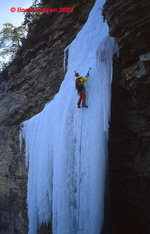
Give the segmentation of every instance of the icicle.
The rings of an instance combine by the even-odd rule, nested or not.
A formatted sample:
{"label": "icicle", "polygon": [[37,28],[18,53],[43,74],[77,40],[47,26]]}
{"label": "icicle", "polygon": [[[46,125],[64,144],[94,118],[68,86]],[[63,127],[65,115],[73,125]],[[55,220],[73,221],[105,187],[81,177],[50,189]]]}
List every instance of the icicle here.
{"label": "icicle", "polygon": [[64,50],[64,62],[63,63],[64,71],[66,74],[67,70],[68,59],[69,53],[69,46],[65,48],[67,49]]}
{"label": "icicle", "polygon": [[22,152],[22,133],[20,129],[19,134],[20,146],[20,152]]}
{"label": "icicle", "polygon": [[102,40],[99,45],[97,52],[97,66],[101,84],[101,92],[103,93],[102,97],[104,97],[103,102],[103,109],[104,117],[103,115],[104,123],[104,129],[107,133],[107,138],[108,136],[108,130],[109,126],[110,116],[111,95],[111,91],[112,73],[112,58],[115,50],[114,39],[110,38],[110,36],[108,36]]}

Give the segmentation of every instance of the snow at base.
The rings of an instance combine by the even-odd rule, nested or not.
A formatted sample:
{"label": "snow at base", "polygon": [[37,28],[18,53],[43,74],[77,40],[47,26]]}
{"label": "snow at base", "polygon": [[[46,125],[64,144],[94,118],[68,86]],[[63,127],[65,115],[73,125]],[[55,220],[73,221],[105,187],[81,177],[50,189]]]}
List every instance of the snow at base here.
{"label": "snow at base", "polygon": [[[108,28],[101,16],[101,10],[105,0],[97,0],[95,5],[90,14],[88,20],[73,42],[69,46],[68,70],[59,92],[51,102],[47,104],[42,112],[29,120],[23,123],[22,135],[26,143],[26,163],[29,167],[28,178],[28,192],[27,196],[29,225],[29,234],[36,234],[39,227],[43,224],[47,224],[52,221],[52,229],[54,234],[75,234],[79,233],[86,234],[100,234],[103,224],[104,202],[104,193],[105,175],[107,159],[107,142],[110,113],[110,109],[112,69],[113,41],[108,35]],[[75,89],[75,82],[74,69],[81,75],[85,76],[89,67],[93,67],[90,73],[89,80],[85,83],[86,89],[86,102],[88,108],[77,109],[77,102],[79,97]]]}

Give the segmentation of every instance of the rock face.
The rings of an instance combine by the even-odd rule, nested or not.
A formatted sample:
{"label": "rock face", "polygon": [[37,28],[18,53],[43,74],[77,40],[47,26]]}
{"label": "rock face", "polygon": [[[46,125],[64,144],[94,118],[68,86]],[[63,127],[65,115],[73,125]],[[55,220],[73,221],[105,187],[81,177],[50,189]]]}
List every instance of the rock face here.
{"label": "rock face", "polygon": [[[116,38],[119,50],[119,58],[114,58],[114,71],[112,87],[112,115],[110,127],[109,156],[109,172],[111,220],[110,225],[110,230],[106,229],[103,233],[124,234],[146,234],[150,233],[150,133],[150,110],[149,106],[150,94],[150,45],[149,41],[150,35],[150,2],[147,0],[128,1],[124,0],[117,1],[107,0],[105,5],[103,13],[108,23],[110,30],[110,35]],[[37,27],[24,42],[15,59],[6,71],[0,77],[0,156],[0,234],[24,234],[28,232],[28,224],[26,198],[27,190],[27,169],[25,168],[24,151],[22,154],[19,149],[19,130],[21,122],[40,112],[48,101],[52,100],[54,96],[58,91],[67,69],[67,58],[65,62],[65,72],[63,68],[64,49],[69,45],[86,21],[89,13],[96,0],[84,0],[80,1],[66,0],[61,0],[61,6],[74,7],[74,13],[48,14],[41,18]],[[51,233],[44,226],[38,233]],[[56,6],[59,2],[55,0]]]}
{"label": "rock face", "polygon": [[[61,7],[65,6],[74,8],[74,13],[45,14],[39,22],[37,27],[24,42],[22,47],[18,52],[17,56],[9,67],[0,77],[0,108],[1,112],[0,117],[0,173],[0,234],[15,234],[19,233],[23,234],[28,232],[27,203],[26,205],[27,183],[27,170],[25,167],[24,151],[22,154],[19,149],[19,130],[21,122],[28,119],[41,111],[46,103],[51,100],[58,91],[67,69],[67,59],[65,62],[65,72],[63,67],[64,59],[64,50],[72,41],[83,26],[86,21],[90,11],[94,4],[95,0],[90,1],[88,0],[77,1],[69,0],[61,0]],[[44,228],[37,233],[49,233],[51,232]]]}
{"label": "rock face", "polygon": [[111,221],[110,229],[111,233],[118,234],[133,234],[150,233],[150,146],[150,91],[150,45],[149,41],[150,35],[150,2],[146,0],[138,1],[128,0],[130,1],[123,0],[117,1],[107,0],[103,10],[104,18],[108,21],[110,35],[115,38],[118,45],[119,53],[119,58],[114,58],[114,71],[112,87],[112,114],[110,128],[109,155],[109,169]]}

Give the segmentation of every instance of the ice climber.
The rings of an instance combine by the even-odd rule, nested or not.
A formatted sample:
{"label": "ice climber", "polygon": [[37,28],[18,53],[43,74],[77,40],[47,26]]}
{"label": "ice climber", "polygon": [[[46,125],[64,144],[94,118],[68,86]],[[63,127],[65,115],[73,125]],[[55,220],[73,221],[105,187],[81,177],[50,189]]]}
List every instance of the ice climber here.
{"label": "ice climber", "polygon": [[82,107],[87,107],[85,108],[89,107],[85,104],[85,99],[86,97],[85,92],[85,88],[84,81],[85,83],[88,79],[89,74],[89,70],[85,78],[81,76],[80,77],[78,73],[75,73],[76,78],[77,76],[76,83],[76,88],[78,91],[78,95],[79,93],[80,97],[77,104],[77,107],[80,108],[80,104],[82,99]]}

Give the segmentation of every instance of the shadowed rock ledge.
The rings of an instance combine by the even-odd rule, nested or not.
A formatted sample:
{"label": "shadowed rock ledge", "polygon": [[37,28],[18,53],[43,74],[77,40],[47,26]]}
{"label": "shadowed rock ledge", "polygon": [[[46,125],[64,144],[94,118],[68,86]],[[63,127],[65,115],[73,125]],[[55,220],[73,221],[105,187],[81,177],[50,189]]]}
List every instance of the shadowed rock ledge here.
{"label": "shadowed rock ledge", "polygon": [[109,166],[110,204],[111,214],[110,233],[117,234],[146,234],[150,233],[150,146],[150,62],[150,44],[149,40],[150,36],[150,2],[146,0],[139,1],[127,1],[123,0],[117,1],[107,0],[104,6],[103,14],[108,23],[110,35],[115,38],[119,49],[119,58],[114,58],[114,70],[112,86],[112,112],[110,128],[109,153]]}

